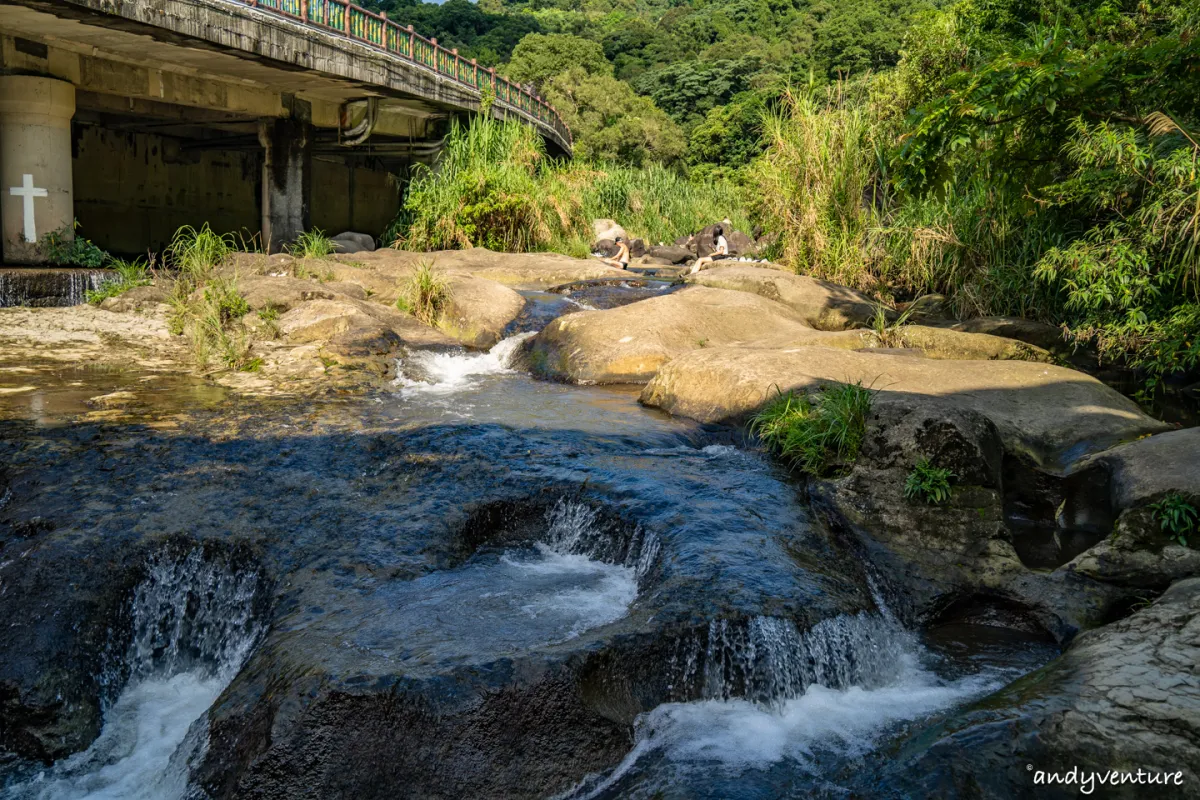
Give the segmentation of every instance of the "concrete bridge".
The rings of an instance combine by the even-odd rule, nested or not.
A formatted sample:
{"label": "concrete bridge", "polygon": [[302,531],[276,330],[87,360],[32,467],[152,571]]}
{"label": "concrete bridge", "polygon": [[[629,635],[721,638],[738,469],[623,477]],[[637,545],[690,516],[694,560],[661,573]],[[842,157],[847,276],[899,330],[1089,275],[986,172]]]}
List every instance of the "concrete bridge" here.
{"label": "concrete bridge", "polygon": [[535,126],[553,155],[570,156],[571,134],[551,106],[493,71],[385,18],[341,0],[0,0],[0,210],[3,222],[2,263],[44,264],[46,233],[70,230],[77,219],[80,233],[111,252],[132,255],[161,247],[179,225],[208,222],[219,231],[237,232],[275,251],[305,229],[381,231],[398,209],[399,191],[414,164],[434,161],[451,120],[490,107],[491,115]]}

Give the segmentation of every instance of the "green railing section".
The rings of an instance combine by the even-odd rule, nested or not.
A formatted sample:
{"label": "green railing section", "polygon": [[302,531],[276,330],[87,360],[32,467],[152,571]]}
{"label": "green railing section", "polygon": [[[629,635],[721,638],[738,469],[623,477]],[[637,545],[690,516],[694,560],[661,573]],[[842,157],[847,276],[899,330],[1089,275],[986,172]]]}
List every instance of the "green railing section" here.
{"label": "green railing section", "polygon": [[481,91],[492,89],[498,103],[516,108],[558,132],[568,144],[572,141],[570,130],[552,106],[523,87],[495,74],[494,69],[485,68],[459,54],[415,33],[412,26],[403,27],[387,18],[383,13],[376,14],[344,0],[240,0],[247,5],[270,11],[339,33],[412,61]]}

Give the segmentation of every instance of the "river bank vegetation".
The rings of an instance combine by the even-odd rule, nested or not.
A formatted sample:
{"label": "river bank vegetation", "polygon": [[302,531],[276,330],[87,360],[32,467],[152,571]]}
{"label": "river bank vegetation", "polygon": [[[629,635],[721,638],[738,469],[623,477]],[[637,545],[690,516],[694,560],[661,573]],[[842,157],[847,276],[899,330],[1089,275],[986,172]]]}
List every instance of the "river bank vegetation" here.
{"label": "river bank vegetation", "polygon": [[1200,93],[1200,5],[1193,0],[1148,3],[1065,0],[966,0],[939,10],[921,3],[869,2],[839,9],[797,2],[654,5],[482,3],[459,16],[459,0],[440,6],[382,4],[472,55],[507,60],[507,74],[534,85],[561,110],[575,134],[577,159],[564,165],[547,158],[537,140],[515,127],[480,122],[453,132],[440,173],[417,176],[391,234],[410,250],[479,245],[505,250],[554,250],[580,256],[588,250],[591,218],[617,218],[633,236],[667,242],[725,217],[747,233],[755,226],[780,235],[767,256],[791,268],[867,291],[885,301],[933,293],[945,295],[956,316],[1017,315],[1063,325],[1074,339],[1145,370],[1149,380],[1200,365],[1200,131],[1196,104]]}

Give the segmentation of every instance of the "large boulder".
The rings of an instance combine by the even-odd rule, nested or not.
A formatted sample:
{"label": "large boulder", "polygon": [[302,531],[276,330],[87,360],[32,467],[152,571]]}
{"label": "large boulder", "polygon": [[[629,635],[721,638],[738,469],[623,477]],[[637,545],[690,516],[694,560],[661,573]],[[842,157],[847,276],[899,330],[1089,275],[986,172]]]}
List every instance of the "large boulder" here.
{"label": "large boulder", "polygon": [[877,305],[866,296],[854,290],[809,277],[756,266],[737,264],[712,268],[688,277],[690,283],[717,288],[749,292],[780,302],[798,312],[808,325],[818,330],[841,330],[868,326],[875,315]]}
{"label": "large boulder", "polygon": [[375,238],[369,234],[347,231],[331,237],[334,244],[334,252],[343,253],[373,252],[376,248]]}
{"label": "large boulder", "polygon": [[647,255],[652,258],[659,259],[669,264],[682,264],[694,258],[694,254],[686,248],[678,245],[657,245],[650,247],[647,251]]}
{"label": "large boulder", "polygon": [[[1083,628],[1095,626],[1127,593],[1069,573],[1032,572],[1019,557],[1006,524],[1005,447],[996,425],[984,415],[941,398],[887,394],[873,403],[860,453],[844,476],[809,481],[810,498],[835,527],[853,534],[869,552],[871,562],[898,593],[892,604],[913,621],[987,619],[989,624],[1047,631],[1062,642]],[[936,506],[905,495],[907,477],[922,458],[953,473],[950,497]]]}
{"label": "large boulder", "polygon": [[614,220],[603,218],[593,220],[592,225],[593,234],[595,240],[601,240],[605,239],[614,240],[619,237],[626,238],[626,234],[625,229]]}
{"label": "large boulder", "polygon": [[1189,547],[1178,542],[1161,527],[1150,505],[1175,491],[1195,503],[1200,499],[1200,428],[1190,428],[1141,439],[1084,459],[1074,466],[1064,482],[1064,497],[1057,520],[1064,530],[1112,532],[1104,540],[1077,557],[1067,568],[1099,580],[1156,592],[1178,579],[1200,576],[1200,551],[1193,546],[1200,543],[1200,532],[1186,537]]}
{"label": "large boulder", "polygon": [[753,239],[744,233],[733,229],[732,224],[727,221],[708,226],[694,236],[690,245],[698,257],[704,257],[712,254],[714,250],[715,230],[720,224],[727,242],[730,256],[741,256],[752,255],[755,251],[755,244]]}
{"label": "large boulder", "polygon": [[[749,293],[690,286],[680,291],[604,311],[583,312],[560,317],[545,327],[533,341],[531,349],[533,367],[545,376],[581,383],[635,383],[648,381],[663,364],[685,353],[721,345],[754,342],[776,336],[799,340],[829,336],[810,329],[798,314],[783,305]],[[855,346],[859,340],[855,339],[846,346]]]}
{"label": "large boulder", "polygon": [[945,397],[960,407],[979,412],[995,423],[1008,451],[1052,471],[1061,471],[1083,456],[1169,427],[1145,415],[1133,402],[1093,378],[1076,371],[1047,364],[1022,361],[937,360],[866,350],[854,352],[820,346],[794,346],[781,348],[713,347],[680,355],[661,368],[642,394],[643,403],[707,423],[739,419],[758,408],[777,390],[808,390],[833,382],[858,382],[887,394]]}
{"label": "large boulder", "polygon": [[506,327],[520,315],[525,306],[525,299],[514,290],[494,281],[476,277],[455,275],[448,279],[449,299],[438,322],[438,327],[462,343],[472,347],[488,348],[497,343]]}
{"label": "large boulder", "polygon": [[159,285],[147,285],[130,289],[114,297],[107,298],[100,303],[100,308],[104,310],[119,313],[128,313],[142,311],[162,303],[166,303],[169,297],[166,287]]}
{"label": "large boulder", "polygon": [[[891,754],[889,771],[880,783],[889,790],[882,796],[1003,798],[1078,797],[1080,792],[1106,798],[1200,797],[1200,686],[1195,667],[1200,661],[1200,578],[1176,583],[1157,602],[1120,621],[1080,635],[1061,658],[978,703],[933,730],[920,732]],[[1157,780],[1109,780],[1111,771],[1155,773]],[[1073,786],[1051,783],[1047,776],[1073,774]],[[1104,785],[1093,774],[1104,777]]]}

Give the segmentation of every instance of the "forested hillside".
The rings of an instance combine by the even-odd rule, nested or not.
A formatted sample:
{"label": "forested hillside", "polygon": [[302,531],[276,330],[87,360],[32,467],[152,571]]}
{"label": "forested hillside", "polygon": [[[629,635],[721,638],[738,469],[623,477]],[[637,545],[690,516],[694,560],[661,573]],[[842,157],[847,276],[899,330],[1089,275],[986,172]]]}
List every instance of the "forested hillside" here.
{"label": "forested hillside", "polygon": [[[440,233],[440,244],[496,243],[579,252],[587,211],[658,219],[646,236],[674,237],[716,209],[780,234],[772,258],[800,272],[828,277],[887,299],[939,292],[958,316],[1011,314],[1065,325],[1077,340],[1145,368],[1151,380],[1200,365],[1200,128],[1196,106],[1200,93],[1199,0],[966,0],[940,8],[921,0],[871,0],[838,4],[780,0],[696,0],[686,3],[452,1],[440,6],[382,0],[377,7],[537,88],[559,108],[576,134],[576,162],[556,168],[533,156],[511,159],[538,191],[519,190],[510,178],[462,178],[474,169],[492,170],[495,157],[464,166],[444,208],[420,204],[436,180],[417,181],[400,224]],[[635,173],[653,165],[652,179]]]}
{"label": "forested hillside", "polygon": [[576,0],[518,2],[514,0],[448,0],[443,6],[406,0],[375,0],[370,5],[485,64],[500,66],[510,77],[537,85],[556,105],[567,110],[585,155],[641,161],[647,158],[702,167],[743,165],[758,152],[758,118],[765,102],[773,101],[789,83],[825,82],[895,65],[905,32],[931,0],[865,0],[856,3],[808,2],[801,0],[715,0],[711,2]]}

